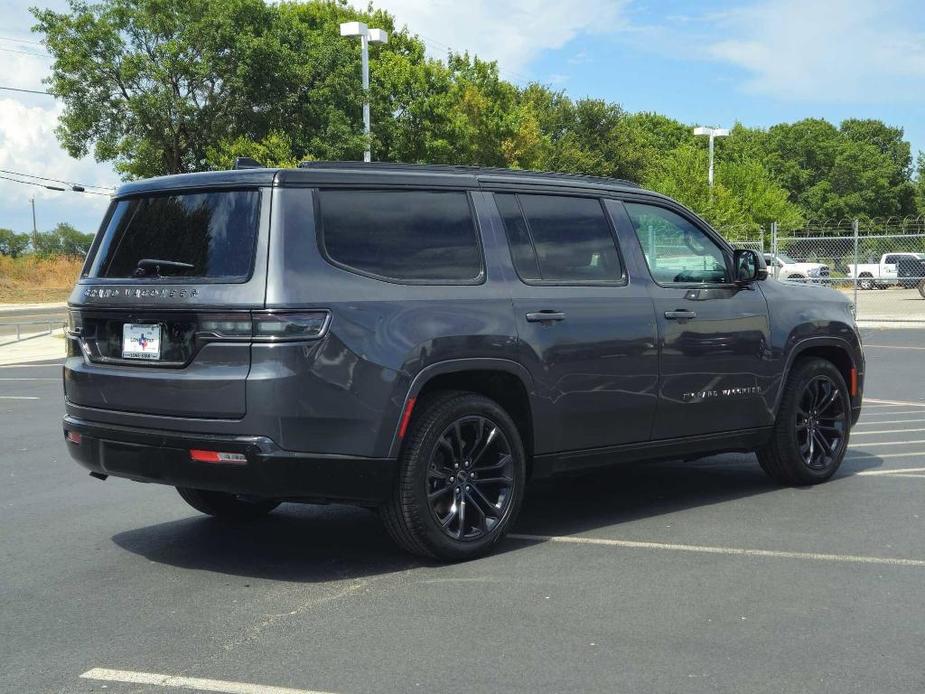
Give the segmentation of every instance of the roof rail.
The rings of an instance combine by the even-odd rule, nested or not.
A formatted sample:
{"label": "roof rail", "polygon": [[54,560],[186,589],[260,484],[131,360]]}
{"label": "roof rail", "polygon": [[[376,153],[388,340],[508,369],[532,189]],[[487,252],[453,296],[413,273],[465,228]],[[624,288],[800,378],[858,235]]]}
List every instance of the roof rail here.
{"label": "roof rail", "polygon": [[572,173],[562,173],[524,169],[511,169],[496,167],[486,167],[444,164],[415,164],[388,162],[330,161],[304,161],[297,166],[301,169],[348,169],[371,168],[399,171],[425,171],[479,175],[491,175],[532,178],[570,179],[604,185],[611,185],[615,184],[629,187],[640,188],[639,184],[631,180]]}

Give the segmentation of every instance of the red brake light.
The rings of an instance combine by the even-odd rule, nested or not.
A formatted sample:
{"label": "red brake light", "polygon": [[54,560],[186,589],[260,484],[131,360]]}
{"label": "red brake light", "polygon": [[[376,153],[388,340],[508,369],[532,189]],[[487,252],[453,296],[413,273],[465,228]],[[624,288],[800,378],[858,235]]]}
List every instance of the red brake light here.
{"label": "red brake light", "polygon": [[217,463],[246,464],[247,460],[246,456],[242,453],[213,451],[197,449],[190,449],[190,459],[199,462]]}
{"label": "red brake light", "polygon": [[67,441],[76,445],[80,445],[82,441],[82,436],[80,433],[72,431],[68,431],[64,434]]}

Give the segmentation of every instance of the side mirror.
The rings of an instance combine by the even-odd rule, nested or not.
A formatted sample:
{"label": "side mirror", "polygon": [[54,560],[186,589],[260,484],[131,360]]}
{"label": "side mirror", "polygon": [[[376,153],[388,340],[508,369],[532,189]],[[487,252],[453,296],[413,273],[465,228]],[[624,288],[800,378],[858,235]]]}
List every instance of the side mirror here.
{"label": "side mirror", "polygon": [[734,251],[733,262],[735,273],[735,281],[743,283],[764,280],[768,278],[768,272],[766,264],[762,256],[755,251],[750,249],[737,249]]}

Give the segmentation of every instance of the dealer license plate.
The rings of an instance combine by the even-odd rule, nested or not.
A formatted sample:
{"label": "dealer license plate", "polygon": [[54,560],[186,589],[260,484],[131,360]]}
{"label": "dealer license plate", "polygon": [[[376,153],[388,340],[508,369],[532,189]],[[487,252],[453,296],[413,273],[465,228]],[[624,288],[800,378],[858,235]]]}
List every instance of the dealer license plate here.
{"label": "dealer license plate", "polygon": [[158,360],[160,356],[161,336],[161,326],[156,324],[123,324],[122,358],[127,359]]}

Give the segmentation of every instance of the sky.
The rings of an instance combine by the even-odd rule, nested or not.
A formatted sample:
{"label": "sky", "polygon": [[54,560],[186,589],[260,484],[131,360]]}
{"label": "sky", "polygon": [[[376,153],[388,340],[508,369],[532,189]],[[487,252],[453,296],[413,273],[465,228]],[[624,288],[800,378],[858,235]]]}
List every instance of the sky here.
{"label": "sky", "polygon": [[[443,58],[450,48],[498,61],[502,76],[521,85],[535,80],[579,98],[587,96],[615,101],[628,111],[654,111],[686,122],[726,127],[738,122],[761,127],[815,116],[837,123],[848,117],[877,118],[904,129],[914,153],[925,148],[925,2],[918,0],[556,0],[376,0],[376,6],[387,9],[424,40],[431,55]],[[52,97],[0,90],[0,177],[13,171],[97,186],[117,186],[120,179],[109,164],[70,158],[58,145],[53,131],[61,108]],[[0,227],[26,232],[33,227],[30,198],[34,197],[38,230],[51,229],[58,221],[68,221],[84,231],[95,231],[107,204],[107,196],[52,191],[0,179]],[[51,61],[31,29],[30,4],[62,9],[64,0],[0,0],[0,86],[41,90]]]}

